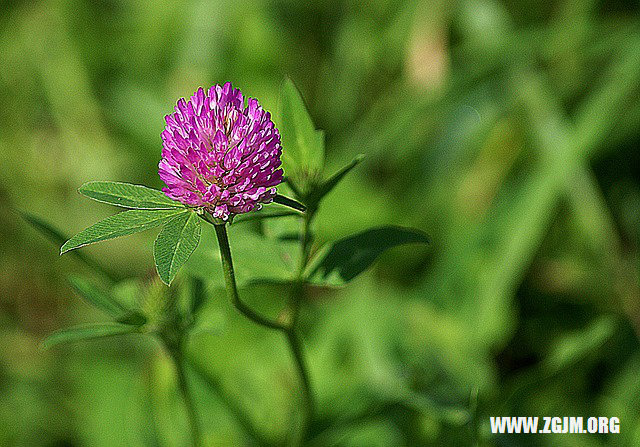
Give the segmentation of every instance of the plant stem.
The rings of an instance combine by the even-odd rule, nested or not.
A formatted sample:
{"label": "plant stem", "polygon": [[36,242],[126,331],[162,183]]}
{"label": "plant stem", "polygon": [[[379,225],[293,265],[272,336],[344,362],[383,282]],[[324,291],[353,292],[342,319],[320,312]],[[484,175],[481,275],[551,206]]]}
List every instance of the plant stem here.
{"label": "plant stem", "polygon": [[314,409],[314,402],[308,370],[303,353],[301,342],[294,327],[290,327],[285,333],[289,345],[292,352],[301,381],[303,389],[303,396],[305,404],[305,412],[302,426],[301,435],[302,440],[306,440],[308,430],[309,426],[313,419]]}
{"label": "plant stem", "polygon": [[189,389],[186,377],[186,366],[181,352],[174,352],[172,354],[176,368],[179,388],[184,400],[185,405],[190,428],[192,443],[194,447],[200,447],[202,444],[201,432],[194,400],[192,395]]}
{"label": "plant stem", "polygon": [[305,418],[302,425],[301,436],[302,442],[307,440],[309,427],[313,419],[315,404],[309,375],[302,349],[302,344],[297,332],[301,303],[303,299],[304,291],[304,272],[309,259],[310,237],[310,225],[314,215],[314,209],[308,209],[303,216],[301,238],[301,250],[299,267],[297,277],[292,290],[292,299],[293,313],[291,325],[286,332],[287,340],[294,357],[300,376],[303,387],[305,407]]}
{"label": "plant stem", "polygon": [[252,421],[247,415],[241,405],[235,400],[225,393],[223,385],[217,376],[206,370],[196,362],[190,361],[191,369],[204,381],[208,384],[211,389],[216,395],[221,403],[226,407],[228,412],[233,415],[238,423],[244,430],[247,436],[258,446],[269,446],[273,444],[266,438],[260,432],[254,425]]}
{"label": "plant stem", "polygon": [[309,252],[311,239],[310,234],[310,225],[314,214],[314,210],[308,209],[306,213],[304,214],[302,224],[301,241],[300,239],[301,247],[301,257],[299,266],[298,277],[298,282],[302,282],[302,277],[306,266],[309,259]]}
{"label": "plant stem", "polygon": [[308,231],[310,218],[305,214],[302,241],[302,255],[298,277],[294,284],[293,316],[291,324],[284,324],[270,320],[260,315],[244,304],[239,298],[228,237],[225,224],[214,224],[219,245],[227,291],[235,307],[245,316],[256,323],[267,328],[278,330],[284,333],[292,353],[301,380],[305,405],[305,413],[302,430],[302,440],[306,439],[309,425],[313,418],[313,411],[314,405],[309,376],[300,341],[296,329],[303,286],[302,276],[308,256]]}
{"label": "plant stem", "polygon": [[251,320],[260,325],[269,328],[283,331],[287,329],[286,325],[267,319],[254,311],[241,301],[238,293],[228,237],[225,224],[214,224],[219,245],[223,269],[227,291],[235,307],[244,315]]}

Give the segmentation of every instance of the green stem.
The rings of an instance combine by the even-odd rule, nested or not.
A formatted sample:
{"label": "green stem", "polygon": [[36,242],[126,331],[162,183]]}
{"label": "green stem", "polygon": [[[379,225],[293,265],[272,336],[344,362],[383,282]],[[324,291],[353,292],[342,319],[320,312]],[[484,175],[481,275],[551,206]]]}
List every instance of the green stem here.
{"label": "green stem", "polygon": [[299,267],[297,282],[302,282],[302,277],[306,266],[309,259],[309,255],[311,239],[310,234],[310,225],[314,214],[314,210],[308,209],[306,213],[304,214],[302,223],[301,244],[301,257]]}
{"label": "green stem", "polygon": [[302,440],[306,439],[308,428],[313,418],[313,398],[308,371],[304,357],[301,344],[296,329],[303,285],[302,277],[308,256],[308,233],[310,218],[305,214],[302,241],[302,257],[298,277],[294,285],[293,316],[291,324],[284,324],[267,319],[254,311],[240,300],[236,282],[228,237],[225,224],[214,224],[219,245],[226,286],[229,295],[235,307],[245,316],[256,323],[267,328],[278,330],[284,333],[292,353],[301,380],[305,405],[305,413],[302,430]]}
{"label": "green stem", "polygon": [[179,388],[184,400],[185,405],[190,428],[192,443],[193,447],[200,447],[202,444],[201,432],[194,399],[189,389],[186,377],[186,366],[181,352],[173,352],[172,355],[176,368]]}
{"label": "green stem", "polygon": [[235,307],[244,315],[251,320],[260,325],[268,328],[283,331],[287,329],[286,325],[267,319],[254,311],[240,300],[236,282],[228,237],[226,229],[226,224],[214,224],[219,245],[223,269],[227,291]]}
{"label": "green stem", "polygon": [[217,376],[206,370],[196,362],[190,361],[190,365],[192,370],[197,373],[200,378],[209,385],[210,389],[215,393],[219,400],[233,416],[249,438],[253,441],[252,444],[259,446],[269,446],[273,444],[262,435],[245,412],[241,405],[234,399],[225,393],[223,385]]}
{"label": "green stem", "polygon": [[288,343],[294,357],[300,376],[303,387],[305,407],[305,417],[302,424],[301,437],[303,441],[307,440],[309,427],[313,419],[315,404],[309,375],[302,349],[302,344],[297,332],[301,303],[303,299],[304,289],[304,272],[309,259],[310,244],[311,240],[310,235],[310,226],[314,213],[314,209],[307,209],[303,217],[301,239],[301,251],[300,262],[297,277],[292,290],[292,299],[293,313],[291,325],[286,333]]}
{"label": "green stem", "polygon": [[305,410],[304,419],[302,425],[301,436],[302,440],[306,440],[308,433],[309,426],[313,419],[314,409],[314,401],[308,370],[303,353],[301,342],[294,327],[290,327],[285,333],[289,345],[292,352],[301,381],[303,390],[303,395],[305,406]]}

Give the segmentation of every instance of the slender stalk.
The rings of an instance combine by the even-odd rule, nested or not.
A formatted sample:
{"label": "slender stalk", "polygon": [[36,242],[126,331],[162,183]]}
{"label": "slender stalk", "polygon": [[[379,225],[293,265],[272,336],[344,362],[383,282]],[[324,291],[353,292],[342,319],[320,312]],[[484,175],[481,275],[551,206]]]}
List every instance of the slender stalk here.
{"label": "slender stalk", "polygon": [[193,446],[198,447],[202,446],[202,440],[201,431],[196,409],[195,402],[188,386],[186,375],[186,368],[182,353],[178,352],[173,352],[172,355],[176,368],[178,379],[178,385],[184,401],[187,413],[188,420],[190,428],[190,432]]}
{"label": "slender stalk", "polygon": [[301,434],[301,439],[306,440],[309,426],[313,419],[314,409],[314,400],[308,370],[302,349],[302,345],[295,329],[295,327],[290,327],[285,333],[289,345],[292,352],[299,375],[301,380],[305,405],[305,411]]}
{"label": "slender stalk", "polygon": [[214,224],[219,245],[227,291],[235,307],[245,316],[256,323],[267,328],[278,330],[284,333],[290,348],[301,380],[305,405],[305,413],[302,430],[302,440],[306,439],[309,425],[313,418],[313,411],[314,405],[309,376],[300,341],[296,329],[303,286],[302,277],[308,257],[308,233],[310,217],[305,214],[302,239],[302,255],[298,277],[294,285],[293,316],[291,324],[282,324],[268,319],[258,314],[240,300],[236,282],[228,237],[225,224]]}
{"label": "slender stalk", "polygon": [[302,230],[300,238],[301,250],[301,257],[299,266],[298,277],[298,282],[301,282],[303,273],[309,259],[309,253],[311,240],[310,233],[310,226],[314,213],[313,209],[308,209],[306,213],[304,214],[302,224]]}
{"label": "slender stalk", "polygon": [[247,436],[258,446],[269,446],[273,444],[266,439],[255,426],[252,421],[247,415],[242,407],[235,400],[225,393],[224,388],[218,377],[213,375],[204,369],[196,362],[190,361],[191,369],[197,373],[200,378],[208,384],[219,400],[235,418],[238,423],[244,430]]}
{"label": "slender stalk", "polygon": [[302,426],[301,437],[303,441],[307,440],[309,427],[313,419],[315,404],[309,374],[302,348],[302,344],[297,331],[301,304],[304,293],[304,284],[303,275],[309,259],[309,252],[311,240],[310,235],[310,226],[314,213],[313,209],[307,209],[307,212],[303,215],[301,238],[300,242],[301,250],[299,267],[297,277],[292,290],[292,297],[293,315],[291,324],[286,333],[287,340],[295,360],[300,376],[303,388],[305,407],[305,414]]}
{"label": "slender stalk", "polygon": [[235,307],[244,315],[251,320],[260,325],[269,328],[284,331],[287,327],[286,325],[270,320],[255,312],[241,301],[238,293],[228,237],[225,224],[214,224],[219,245],[223,269],[227,291]]}

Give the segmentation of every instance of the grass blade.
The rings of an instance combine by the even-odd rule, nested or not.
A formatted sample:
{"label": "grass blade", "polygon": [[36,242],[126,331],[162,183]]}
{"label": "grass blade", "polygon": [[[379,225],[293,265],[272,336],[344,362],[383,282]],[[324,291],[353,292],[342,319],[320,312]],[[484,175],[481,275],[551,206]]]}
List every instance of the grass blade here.
{"label": "grass blade", "polygon": [[138,328],[134,326],[116,323],[99,323],[97,324],[87,324],[59,330],[54,332],[44,339],[41,345],[41,349],[45,350],[57,345],[67,343],[126,334],[137,332]]}

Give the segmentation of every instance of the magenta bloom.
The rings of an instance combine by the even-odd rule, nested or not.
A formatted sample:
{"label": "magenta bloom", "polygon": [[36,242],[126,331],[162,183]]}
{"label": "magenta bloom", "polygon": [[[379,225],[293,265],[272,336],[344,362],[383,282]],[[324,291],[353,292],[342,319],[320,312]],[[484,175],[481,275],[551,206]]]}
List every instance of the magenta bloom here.
{"label": "magenta bloom", "polygon": [[168,187],[162,189],[168,197],[190,206],[203,208],[215,217],[226,220],[233,214],[238,214],[261,208],[262,204],[271,202],[276,193],[275,186],[282,182],[283,176],[280,159],[281,153],[280,136],[271,119],[270,113],[263,110],[256,99],[248,98],[245,108],[243,94],[228,82],[223,86],[215,85],[206,92],[200,87],[187,102],[183,97],[178,101],[173,114],[166,116],[166,127],[162,134],[163,145],[162,158],[159,164],[159,175]]}

